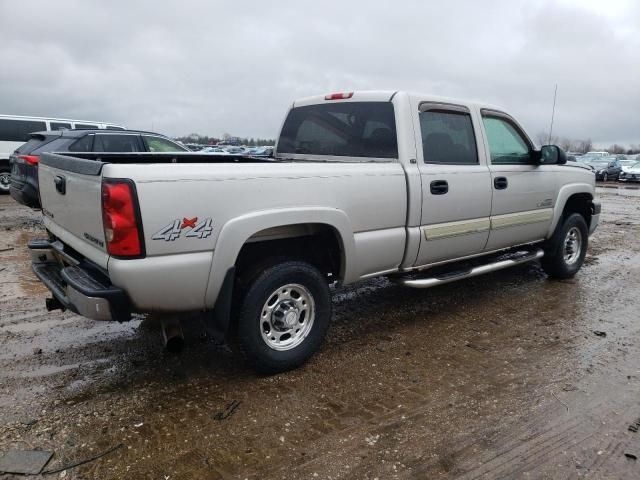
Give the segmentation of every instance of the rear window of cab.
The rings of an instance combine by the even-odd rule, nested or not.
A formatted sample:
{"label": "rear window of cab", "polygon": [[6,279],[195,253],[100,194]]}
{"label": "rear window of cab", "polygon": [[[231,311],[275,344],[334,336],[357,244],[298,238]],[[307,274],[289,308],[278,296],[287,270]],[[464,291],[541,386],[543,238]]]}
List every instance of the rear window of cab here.
{"label": "rear window of cab", "polygon": [[279,154],[293,154],[350,157],[384,158],[398,158],[397,138],[393,103],[389,102],[334,102],[330,103],[296,107],[291,109],[285,121],[278,143],[277,150]]}

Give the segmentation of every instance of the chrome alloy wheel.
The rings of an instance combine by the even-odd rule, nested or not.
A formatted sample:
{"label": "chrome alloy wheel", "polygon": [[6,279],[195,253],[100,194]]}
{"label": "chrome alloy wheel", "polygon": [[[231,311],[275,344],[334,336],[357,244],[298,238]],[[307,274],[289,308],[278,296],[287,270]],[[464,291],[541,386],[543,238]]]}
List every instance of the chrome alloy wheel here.
{"label": "chrome alloy wheel", "polygon": [[274,291],[268,298],[261,311],[260,328],[263,340],[270,348],[280,351],[290,350],[301,344],[309,334],[313,326],[315,315],[315,302],[310,292],[304,286],[297,284],[287,284]]}
{"label": "chrome alloy wheel", "polygon": [[565,262],[567,265],[571,265],[575,263],[581,255],[582,243],[582,235],[580,231],[577,227],[572,227],[567,233],[564,243],[564,248],[563,253]]}

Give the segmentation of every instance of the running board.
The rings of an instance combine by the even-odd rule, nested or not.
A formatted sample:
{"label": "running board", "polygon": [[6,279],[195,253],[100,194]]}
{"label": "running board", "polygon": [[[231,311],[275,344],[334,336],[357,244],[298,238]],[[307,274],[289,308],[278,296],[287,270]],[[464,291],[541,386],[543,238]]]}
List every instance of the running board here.
{"label": "running board", "polygon": [[473,277],[507,268],[529,262],[543,257],[544,253],[542,249],[538,249],[534,251],[520,252],[513,254],[511,258],[500,260],[487,264],[474,267],[462,272],[454,272],[431,277],[415,278],[400,277],[392,278],[392,281],[401,285],[416,288],[428,288],[467,278]]}

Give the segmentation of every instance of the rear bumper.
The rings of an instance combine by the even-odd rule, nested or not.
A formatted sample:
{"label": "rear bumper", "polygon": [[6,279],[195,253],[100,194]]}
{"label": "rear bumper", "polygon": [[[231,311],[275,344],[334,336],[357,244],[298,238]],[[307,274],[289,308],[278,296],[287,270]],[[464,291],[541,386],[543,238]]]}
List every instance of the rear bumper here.
{"label": "rear bumper", "polygon": [[40,208],[40,202],[38,188],[38,173],[37,166],[23,164],[19,164],[15,160],[12,170],[10,189],[10,195],[18,202],[31,208]]}
{"label": "rear bumper", "polygon": [[131,320],[131,304],[125,292],[121,289],[112,285],[107,277],[96,269],[86,265],[67,265],[58,259],[57,251],[49,240],[43,239],[36,239],[28,243],[32,260],[32,269],[41,282],[50,290],[56,300],[65,308],[91,319],[104,321],[115,320],[121,322]]}
{"label": "rear bumper", "polygon": [[36,188],[29,184],[12,181],[10,188],[10,194],[12,198],[18,202],[31,208],[40,208],[39,196]]}

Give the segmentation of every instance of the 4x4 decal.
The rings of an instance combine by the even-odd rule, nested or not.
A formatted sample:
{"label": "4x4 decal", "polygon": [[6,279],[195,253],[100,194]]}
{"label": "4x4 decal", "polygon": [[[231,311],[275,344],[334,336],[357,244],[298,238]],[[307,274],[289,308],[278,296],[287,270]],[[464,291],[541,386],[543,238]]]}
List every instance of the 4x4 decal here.
{"label": "4x4 decal", "polygon": [[197,216],[192,218],[188,218],[176,219],[172,222],[161,229],[152,236],[153,240],[173,241],[181,237],[184,231],[184,237],[193,238],[193,237],[203,239],[211,235],[213,228],[213,224],[211,218],[206,218],[199,221]]}

